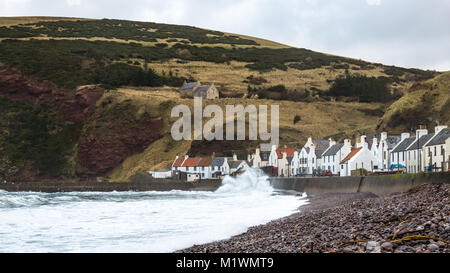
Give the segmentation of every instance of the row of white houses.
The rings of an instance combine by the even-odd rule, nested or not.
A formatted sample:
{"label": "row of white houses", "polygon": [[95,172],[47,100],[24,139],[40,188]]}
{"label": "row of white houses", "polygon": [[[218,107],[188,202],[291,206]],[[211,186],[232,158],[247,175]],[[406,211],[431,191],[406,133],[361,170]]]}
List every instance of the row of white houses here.
{"label": "row of white houses", "polygon": [[272,175],[281,176],[296,176],[317,174],[328,169],[333,175],[346,176],[352,175],[352,171],[363,169],[372,172],[394,170],[399,170],[410,173],[414,173],[426,171],[448,171],[450,163],[450,130],[444,125],[437,125],[433,133],[428,133],[427,129],[420,127],[412,137],[409,133],[404,133],[399,136],[389,136],[385,131],[377,137],[363,135],[358,138],[353,147],[350,139],[345,139],[343,143],[336,143],[333,139],[323,140],[314,140],[310,137],[301,149],[294,148],[273,146],[271,151],[261,151],[257,149],[248,158],[249,166],[256,168],[272,166]]}
{"label": "row of white houses", "polygon": [[177,156],[170,167],[166,171],[156,172],[150,172],[154,178],[164,178],[173,177],[182,173],[186,174],[188,181],[204,179],[218,178],[242,172],[250,167],[271,169],[272,175],[285,177],[292,176],[316,175],[326,170],[337,176],[351,176],[353,171],[364,169],[370,172],[399,170],[407,173],[449,171],[450,161],[450,129],[445,125],[437,125],[433,133],[429,133],[425,127],[419,127],[415,134],[403,133],[399,136],[389,136],[385,131],[376,137],[363,135],[357,138],[353,146],[350,139],[346,139],[341,143],[336,143],[333,139],[321,140],[314,140],[310,137],[301,149],[289,147],[282,147],[272,146],[271,151],[261,151],[258,147],[253,154],[248,155],[247,161],[237,159],[236,154],[232,157],[190,157],[186,155],[182,157]]}

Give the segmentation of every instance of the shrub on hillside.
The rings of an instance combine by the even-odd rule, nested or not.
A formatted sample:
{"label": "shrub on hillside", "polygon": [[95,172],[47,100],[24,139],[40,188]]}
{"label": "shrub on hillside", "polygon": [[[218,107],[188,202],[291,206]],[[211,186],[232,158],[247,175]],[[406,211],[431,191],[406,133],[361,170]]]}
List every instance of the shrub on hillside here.
{"label": "shrub on hillside", "polygon": [[379,77],[379,78],[356,75],[347,75],[344,77],[340,77],[335,80],[332,86],[329,90],[329,95],[337,97],[341,96],[348,97],[357,97],[360,102],[387,102],[392,100],[392,96],[388,88],[389,79],[384,77]]}

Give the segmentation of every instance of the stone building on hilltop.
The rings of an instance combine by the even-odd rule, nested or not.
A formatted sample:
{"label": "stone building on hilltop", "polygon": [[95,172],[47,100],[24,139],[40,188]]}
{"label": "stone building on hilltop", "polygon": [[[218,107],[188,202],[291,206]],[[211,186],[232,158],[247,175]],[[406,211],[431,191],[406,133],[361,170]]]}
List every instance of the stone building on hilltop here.
{"label": "stone building on hilltop", "polygon": [[202,86],[200,82],[198,80],[197,82],[185,83],[183,85],[179,90],[180,94],[186,97],[191,97],[189,98],[197,97],[201,97],[207,99],[215,99],[219,98],[219,92],[217,88],[216,88],[214,84]]}

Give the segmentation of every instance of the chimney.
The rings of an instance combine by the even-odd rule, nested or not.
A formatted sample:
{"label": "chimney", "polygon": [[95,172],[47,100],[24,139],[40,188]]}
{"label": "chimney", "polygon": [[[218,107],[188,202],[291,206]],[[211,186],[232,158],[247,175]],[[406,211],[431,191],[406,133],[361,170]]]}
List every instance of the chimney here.
{"label": "chimney", "polygon": [[311,147],[313,143],[312,138],[313,137],[308,137],[307,144],[306,142],[305,146],[310,147]]}
{"label": "chimney", "polygon": [[215,156],[215,152],[212,153],[212,157],[214,160]]}
{"label": "chimney", "polygon": [[237,155],[235,154],[233,154],[233,159],[234,161],[238,160],[237,157]]}
{"label": "chimney", "polygon": [[381,133],[380,142],[387,139],[388,134],[386,133],[388,132],[383,132]]}
{"label": "chimney", "polygon": [[424,125],[419,125],[418,129],[416,131],[416,138],[419,138],[423,136],[428,134],[428,131]]}
{"label": "chimney", "polygon": [[258,148],[257,147],[255,151],[256,155],[260,155],[260,149]]}
{"label": "chimney", "polygon": [[401,136],[401,141],[403,141],[405,139],[410,137],[410,133],[402,133]]}
{"label": "chimney", "polygon": [[357,134],[356,132],[355,139],[355,148],[358,148],[359,146],[359,144],[358,144],[360,141],[360,136],[359,131]]}
{"label": "chimney", "polygon": [[445,125],[442,123],[438,122],[437,126],[435,126],[435,134],[437,134],[444,129],[448,128],[447,127],[447,125]]}
{"label": "chimney", "polygon": [[284,160],[285,159],[287,158],[287,153],[286,152],[282,152],[282,156]]}
{"label": "chimney", "polygon": [[360,138],[360,140],[357,140],[356,144],[356,148],[358,148],[363,147],[366,142],[367,144],[366,140],[366,136],[365,135],[361,135]]}
{"label": "chimney", "polygon": [[335,141],[331,138],[329,138],[329,147],[336,145],[336,141]]}
{"label": "chimney", "polygon": [[350,146],[351,148],[351,140],[349,139],[344,139],[344,146]]}

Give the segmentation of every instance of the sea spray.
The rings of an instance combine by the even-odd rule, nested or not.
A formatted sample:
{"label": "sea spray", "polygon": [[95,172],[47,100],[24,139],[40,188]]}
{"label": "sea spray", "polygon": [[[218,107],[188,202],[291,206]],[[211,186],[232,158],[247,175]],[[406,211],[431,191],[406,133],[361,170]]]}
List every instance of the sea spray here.
{"label": "sea spray", "polygon": [[249,227],[262,224],[291,214],[308,202],[306,198],[277,191],[272,188],[267,177],[259,170],[251,169],[237,177],[228,177],[223,180],[223,185],[215,192],[191,192],[181,191],[159,192],[69,192],[62,193],[12,192],[0,191],[0,252],[169,252],[199,244],[220,240],[245,232]]}
{"label": "sea spray", "polygon": [[216,193],[234,193],[245,194],[251,192],[262,192],[267,194],[271,194],[274,190],[270,184],[268,176],[263,173],[260,169],[252,168],[248,169],[242,174],[236,177],[227,176],[223,179],[222,184],[220,188],[216,190]]}

